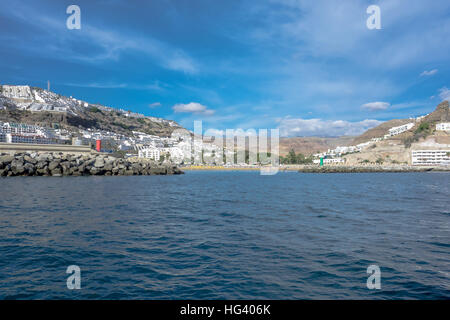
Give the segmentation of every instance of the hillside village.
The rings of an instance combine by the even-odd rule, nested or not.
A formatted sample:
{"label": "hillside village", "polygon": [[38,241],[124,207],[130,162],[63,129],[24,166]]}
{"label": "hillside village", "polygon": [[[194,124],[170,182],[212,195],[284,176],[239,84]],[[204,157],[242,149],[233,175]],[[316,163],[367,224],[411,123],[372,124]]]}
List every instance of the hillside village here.
{"label": "hillside village", "polygon": [[[222,150],[216,144],[204,142],[200,139],[191,139],[191,133],[180,126],[174,121],[148,116],[141,114],[90,103],[70,97],[61,96],[50,91],[28,86],[16,86],[2,85],[0,89],[0,142],[9,143],[57,144],[96,145],[96,141],[101,141],[101,147],[98,151],[122,154],[128,156],[136,156],[158,161],[169,160],[174,163],[179,164],[185,160],[185,154],[190,154],[191,147],[202,151],[205,157],[220,154]],[[234,152],[225,150],[225,155]]]}
{"label": "hillside village", "polygon": [[[95,146],[100,151],[161,161],[168,160],[177,164],[183,164],[191,150],[202,150],[202,158],[212,159],[209,164],[221,163],[224,158],[237,160],[235,148],[224,148],[206,139],[192,139],[193,135],[173,121],[160,118],[146,116],[141,114],[90,103],[70,97],[65,97],[47,90],[25,86],[14,86],[2,85],[0,89],[0,143],[64,144],[85,145]],[[326,151],[313,154],[308,160],[317,165],[358,165],[371,164],[446,165],[450,163],[450,118],[448,101],[444,101],[430,114],[415,118],[388,121],[351,140],[353,141]],[[195,163],[202,164],[205,159],[193,159]],[[281,138],[282,143],[287,144],[291,138]],[[227,163],[237,165],[246,165],[245,160],[241,163]],[[223,159],[216,158],[223,155]]]}
{"label": "hillside village", "polygon": [[[370,138],[370,140],[353,145],[345,146],[340,146],[334,149],[330,149],[326,152],[315,154],[315,158],[314,163],[318,164],[322,161],[325,164],[343,164],[350,165],[373,164],[398,164],[421,165],[446,165],[450,164],[450,123],[449,102],[445,101],[437,106],[436,110],[427,115],[415,118],[401,120],[404,124],[392,127],[386,126],[387,123],[381,125],[377,128],[369,130],[383,135]],[[361,141],[359,137],[353,141]],[[367,133],[361,135],[367,137]]]}

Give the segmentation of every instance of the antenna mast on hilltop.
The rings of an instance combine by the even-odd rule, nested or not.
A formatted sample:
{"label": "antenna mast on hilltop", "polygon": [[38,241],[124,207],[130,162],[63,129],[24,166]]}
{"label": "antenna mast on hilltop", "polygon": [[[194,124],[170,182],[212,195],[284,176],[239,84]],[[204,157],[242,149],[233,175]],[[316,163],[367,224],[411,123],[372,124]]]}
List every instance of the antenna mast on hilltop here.
{"label": "antenna mast on hilltop", "polygon": [[50,91],[50,82],[48,79],[47,84],[47,91]]}

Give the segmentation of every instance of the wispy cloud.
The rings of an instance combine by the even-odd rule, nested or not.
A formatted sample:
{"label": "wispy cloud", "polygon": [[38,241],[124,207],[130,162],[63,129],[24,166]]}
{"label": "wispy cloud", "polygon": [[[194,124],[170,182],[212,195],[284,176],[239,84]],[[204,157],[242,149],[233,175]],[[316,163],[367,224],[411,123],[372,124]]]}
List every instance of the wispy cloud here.
{"label": "wispy cloud", "polygon": [[420,75],[422,77],[427,76],[431,76],[437,73],[438,71],[438,69],[432,69],[434,70],[426,71],[428,70],[423,71]]}
{"label": "wispy cloud", "polygon": [[31,52],[47,57],[51,56],[58,59],[77,61],[94,64],[110,61],[119,61],[124,53],[136,53],[145,54],[153,62],[163,68],[190,74],[198,73],[198,65],[189,55],[182,50],[169,44],[146,35],[144,36],[137,32],[116,31],[111,25],[106,29],[83,20],[82,29],[74,31],[66,29],[65,25],[61,23],[61,19],[48,15],[37,7],[33,7],[28,4],[14,4],[5,8],[9,17],[17,20],[24,25],[31,25],[34,29],[39,31],[34,32],[33,37],[25,38],[16,37],[3,45],[24,49],[23,52]]}
{"label": "wispy cloud", "polygon": [[207,108],[207,107],[199,103],[193,102],[186,104],[177,104],[172,107],[173,111],[176,113],[189,113],[193,114],[209,116],[214,114],[215,111]]}
{"label": "wispy cloud", "polygon": [[450,101],[450,90],[446,87],[444,87],[439,90],[439,97],[443,100],[445,100]]}
{"label": "wispy cloud", "polygon": [[359,135],[371,128],[375,127],[381,123],[381,121],[368,119],[357,122],[352,122],[341,120],[304,119],[300,118],[285,118],[278,121],[279,122],[280,135],[288,137],[291,136],[330,136]]}
{"label": "wispy cloud", "polygon": [[159,107],[162,105],[160,102],[157,102],[149,104],[149,108],[153,108],[151,109]]}
{"label": "wispy cloud", "polygon": [[370,111],[375,111],[386,110],[390,105],[390,103],[384,102],[370,102],[372,103],[367,103],[362,105],[361,108]]}
{"label": "wispy cloud", "polygon": [[120,89],[143,90],[147,90],[162,91],[166,89],[158,82],[150,83],[146,84],[126,83],[119,83],[106,81],[104,82],[97,82],[75,83],[70,82],[66,83],[61,83],[61,85],[73,87],[87,88],[110,89]]}

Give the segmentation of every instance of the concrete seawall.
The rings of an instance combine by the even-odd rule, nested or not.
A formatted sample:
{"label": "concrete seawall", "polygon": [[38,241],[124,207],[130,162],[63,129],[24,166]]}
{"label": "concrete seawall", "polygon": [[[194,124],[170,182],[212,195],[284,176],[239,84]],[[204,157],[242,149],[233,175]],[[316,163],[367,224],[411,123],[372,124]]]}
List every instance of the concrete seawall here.
{"label": "concrete seawall", "polygon": [[74,145],[54,144],[36,144],[14,143],[0,143],[0,153],[7,153],[11,154],[23,152],[58,152],[74,154],[89,154],[95,152],[90,146],[78,146]]}

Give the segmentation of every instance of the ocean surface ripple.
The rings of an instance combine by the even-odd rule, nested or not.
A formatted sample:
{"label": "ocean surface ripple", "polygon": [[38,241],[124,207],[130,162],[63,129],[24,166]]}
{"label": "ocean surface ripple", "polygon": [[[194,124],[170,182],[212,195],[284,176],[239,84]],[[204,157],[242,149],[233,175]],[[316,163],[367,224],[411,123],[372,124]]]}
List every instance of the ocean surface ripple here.
{"label": "ocean surface ripple", "polygon": [[[262,176],[257,172],[196,171],[180,176],[72,177],[20,177],[0,179],[0,299],[450,299],[450,173],[307,174],[287,172],[271,176]],[[369,290],[366,285],[368,265],[377,264],[381,270],[381,290]],[[81,267],[81,290],[68,290],[66,269],[70,264]]]}

